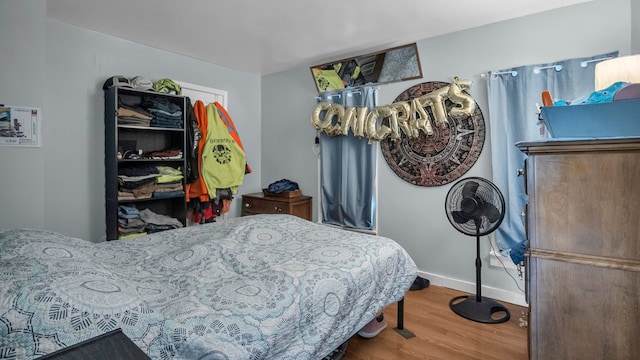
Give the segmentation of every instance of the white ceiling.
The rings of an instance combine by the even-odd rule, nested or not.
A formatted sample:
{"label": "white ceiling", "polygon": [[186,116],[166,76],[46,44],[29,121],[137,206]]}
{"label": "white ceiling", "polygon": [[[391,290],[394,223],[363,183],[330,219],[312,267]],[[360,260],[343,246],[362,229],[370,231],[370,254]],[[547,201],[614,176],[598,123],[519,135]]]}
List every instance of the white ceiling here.
{"label": "white ceiling", "polygon": [[255,74],[265,75],[295,68],[311,66],[417,41],[423,39],[592,0],[337,0],[312,1],[302,0],[47,0],[47,16],[56,20],[150,46],[181,54],[233,69]]}

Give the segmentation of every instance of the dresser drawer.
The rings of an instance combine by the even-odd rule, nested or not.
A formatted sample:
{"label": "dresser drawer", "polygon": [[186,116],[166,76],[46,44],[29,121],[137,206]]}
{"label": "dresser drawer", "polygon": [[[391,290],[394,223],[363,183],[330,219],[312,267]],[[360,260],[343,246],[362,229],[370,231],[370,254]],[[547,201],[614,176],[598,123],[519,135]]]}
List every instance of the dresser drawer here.
{"label": "dresser drawer", "polygon": [[297,216],[311,221],[312,213],[311,202],[312,198],[308,196],[286,197],[266,196],[262,193],[246,194],[242,196],[242,216],[261,214],[288,214]]}
{"label": "dresser drawer", "polygon": [[246,212],[269,214],[288,213],[288,204],[286,203],[275,201],[271,201],[267,199],[253,198],[243,198],[243,210],[246,210]]}

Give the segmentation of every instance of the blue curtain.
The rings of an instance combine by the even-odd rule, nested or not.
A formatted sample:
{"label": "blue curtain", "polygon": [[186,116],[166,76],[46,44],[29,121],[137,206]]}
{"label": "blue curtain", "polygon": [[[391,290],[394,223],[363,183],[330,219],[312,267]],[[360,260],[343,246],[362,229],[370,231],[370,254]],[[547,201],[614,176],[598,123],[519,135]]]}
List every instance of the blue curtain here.
{"label": "blue curtain", "polygon": [[487,82],[489,106],[492,153],[493,181],[503,193],[507,202],[505,219],[496,232],[496,241],[502,254],[510,257],[515,264],[519,264],[523,259],[526,246],[524,219],[521,215],[526,203],[523,179],[516,176],[517,170],[523,167],[525,155],[514,145],[519,141],[540,139],[548,136],[540,133],[536,103],[542,105],[541,92],[548,89],[554,99],[572,100],[588,95],[594,91],[594,68],[597,61],[617,56],[617,52],[578,59],[573,59],[543,64],[523,66],[489,73]]}
{"label": "blue curtain", "polygon": [[[355,137],[351,132],[348,136],[339,135],[331,137],[322,132],[320,136],[320,162],[322,222],[329,224],[345,227],[370,230],[374,228],[375,192],[375,185],[377,148],[372,144],[368,144],[368,139]],[[321,94],[318,100],[346,106],[374,108],[376,104],[376,91],[372,86],[354,89],[346,89],[339,92],[325,93]]]}

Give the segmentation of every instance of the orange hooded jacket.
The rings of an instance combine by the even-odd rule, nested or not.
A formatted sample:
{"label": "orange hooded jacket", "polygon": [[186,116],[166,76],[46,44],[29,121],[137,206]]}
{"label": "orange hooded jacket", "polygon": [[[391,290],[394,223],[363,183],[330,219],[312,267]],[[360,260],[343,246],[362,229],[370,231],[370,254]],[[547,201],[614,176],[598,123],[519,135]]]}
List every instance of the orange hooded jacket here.
{"label": "orange hooded jacket", "polygon": [[[208,123],[206,108],[204,104],[201,100],[197,100],[194,104],[194,111],[197,121],[199,130],[201,134],[198,144],[198,168],[199,174],[202,174],[202,152],[206,143],[206,138]],[[194,182],[186,185],[187,193],[187,201],[193,198],[198,198],[202,201],[205,202],[210,200],[206,185],[202,176],[200,176]]]}

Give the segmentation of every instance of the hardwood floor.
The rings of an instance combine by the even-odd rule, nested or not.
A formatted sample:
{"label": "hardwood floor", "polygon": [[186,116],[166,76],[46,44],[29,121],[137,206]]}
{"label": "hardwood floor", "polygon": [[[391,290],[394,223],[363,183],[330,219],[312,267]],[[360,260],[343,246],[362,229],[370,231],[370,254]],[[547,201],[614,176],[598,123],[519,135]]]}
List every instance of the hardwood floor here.
{"label": "hardwood floor", "polygon": [[414,338],[406,339],[393,329],[397,324],[397,304],[392,304],[383,311],[389,327],[373,339],[365,339],[355,334],[349,342],[343,360],[388,360],[393,359],[412,360],[423,359],[462,360],[467,359],[524,360],[528,359],[527,340],[527,326],[521,326],[522,321],[526,322],[527,308],[508,303],[500,302],[510,310],[511,319],[501,324],[484,324],[469,320],[458,315],[449,308],[449,302],[451,298],[465,293],[442,287],[432,285],[427,288],[416,291],[410,291],[406,294],[404,304],[404,328],[414,334]]}

